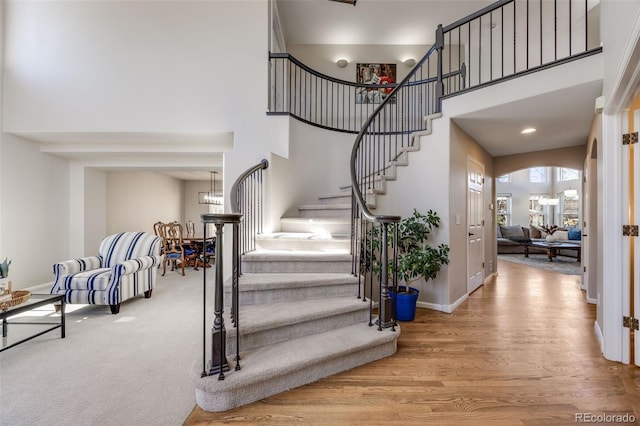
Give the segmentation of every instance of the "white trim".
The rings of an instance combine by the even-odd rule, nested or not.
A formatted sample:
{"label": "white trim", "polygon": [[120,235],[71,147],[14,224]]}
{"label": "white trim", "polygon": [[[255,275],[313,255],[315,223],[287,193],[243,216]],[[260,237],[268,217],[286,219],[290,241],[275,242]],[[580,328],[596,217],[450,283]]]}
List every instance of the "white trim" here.
{"label": "white trim", "polygon": [[602,233],[607,238],[602,238],[602,253],[603,269],[599,277],[602,281],[601,301],[603,306],[602,330],[603,342],[603,353],[605,358],[614,361],[625,362],[623,356],[623,333],[622,322],[624,298],[622,286],[621,243],[622,216],[619,208],[607,208],[603,206],[621,206],[621,173],[613,172],[620,169],[622,145],[619,141],[622,134],[622,114],[614,116],[603,115],[603,129],[602,156],[602,167],[598,166],[598,175],[602,177],[602,186],[599,190],[602,194],[603,201],[598,214],[598,221],[601,225]]}
{"label": "white trim", "polygon": [[428,302],[423,302],[419,301],[416,303],[417,307],[422,308],[444,312],[443,305],[439,304],[436,304]]}
{"label": "white trim", "polygon": [[592,304],[597,304],[597,299],[587,297],[586,299],[587,303]]}
{"label": "white trim", "polygon": [[597,321],[594,321],[594,331],[600,347],[601,353],[604,353],[603,346],[604,348],[604,341],[603,336]]}
{"label": "white trim", "polygon": [[445,306],[445,312],[450,313],[451,313],[456,309],[463,303],[468,300],[469,296],[468,294],[465,294],[462,296],[452,304],[451,305]]}
{"label": "white trim", "polygon": [[636,18],[629,35],[628,41],[622,54],[614,84],[609,99],[605,99],[605,106],[604,110],[605,114],[615,114],[627,107],[635,95],[636,88],[638,84],[640,72],[640,13]]}
{"label": "white trim", "polygon": [[462,295],[457,301],[450,305],[436,304],[427,302],[423,302],[417,301],[417,307],[429,309],[439,311],[446,313],[451,313],[463,303],[470,297],[466,294]]}
{"label": "white trim", "polygon": [[54,282],[49,282],[51,283],[46,283],[29,287],[24,289],[25,290],[29,291],[35,294],[49,294],[51,289],[53,286]]}

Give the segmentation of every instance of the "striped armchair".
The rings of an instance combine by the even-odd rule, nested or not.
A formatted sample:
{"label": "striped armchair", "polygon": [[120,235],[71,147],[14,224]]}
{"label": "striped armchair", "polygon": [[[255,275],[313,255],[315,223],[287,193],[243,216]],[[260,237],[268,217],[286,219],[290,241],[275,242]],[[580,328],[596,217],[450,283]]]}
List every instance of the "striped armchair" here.
{"label": "striped armchair", "polygon": [[149,233],[139,232],[123,232],[106,237],[100,244],[98,256],[85,257],[57,263],[53,266],[55,281],[50,294],[65,294],[65,303],[109,305],[113,315],[119,312],[121,302],[142,293],[147,298],[151,297],[152,290],[155,283],[159,266],[162,262],[160,251],[162,242],[161,238]]}

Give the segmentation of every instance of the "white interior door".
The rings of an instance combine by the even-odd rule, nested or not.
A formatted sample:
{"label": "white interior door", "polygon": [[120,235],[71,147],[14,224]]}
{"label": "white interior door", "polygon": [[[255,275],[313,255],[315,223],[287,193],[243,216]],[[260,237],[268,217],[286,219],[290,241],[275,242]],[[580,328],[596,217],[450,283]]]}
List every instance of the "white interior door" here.
{"label": "white interior door", "polygon": [[468,157],[467,164],[467,173],[468,177],[467,190],[467,224],[468,238],[467,261],[468,281],[467,288],[469,294],[477,289],[484,281],[484,200],[484,165],[478,162],[472,158]]}

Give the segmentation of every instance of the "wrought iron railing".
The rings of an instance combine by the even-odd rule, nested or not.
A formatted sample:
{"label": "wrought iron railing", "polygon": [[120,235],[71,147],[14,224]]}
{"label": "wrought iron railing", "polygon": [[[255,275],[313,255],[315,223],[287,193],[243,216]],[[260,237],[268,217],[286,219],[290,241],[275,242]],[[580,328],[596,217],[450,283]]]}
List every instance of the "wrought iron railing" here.
{"label": "wrought iron railing", "polygon": [[239,352],[240,348],[239,301],[239,279],[241,275],[241,255],[255,249],[255,236],[262,231],[264,205],[263,200],[263,180],[262,171],[268,167],[268,160],[263,160],[258,164],[250,168],[238,177],[232,186],[230,201],[232,213],[228,214],[205,214],[201,216],[204,227],[204,242],[208,238],[207,233],[208,225],[213,224],[216,230],[216,251],[214,295],[214,318],[211,334],[209,364],[206,363],[207,317],[207,297],[206,293],[207,283],[207,268],[203,268],[203,356],[202,377],[218,374],[218,380],[224,380],[224,373],[230,369],[226,356],[226,328],[223,316],[224,310],[224,245],[224,226],[230,224],[233,232],[232,240],[231,259],[232,271],[231,278],[232,296],[230,317],[233,325],[236,330],[235,336],[236,340],[235,370],[241,370]]}
{"label": "wrought iron railing", "polygon": [[232,186],[230,204],[233,213],[238,213],[243,215],[243,220],[240,226],[240,255],[256,250],[256,236],[263,232],[264,210],[264,199],[263,170],[267,169],[269,165],[268,160],[264,159],[259,163],[252,167],[239,176]]}
{"label": "wrought iron railing", "polygon": [[[588,55],[600,52],[598,25],[589,25],[591,17],[590,0],[501,0],[443,28],[444,37],[443,64],[445,72],[460,69],[462,64],[466,70],[462,91],[470,90],[569,61]],[[445,91],[444,96],[455,95],[461,91]]]}
{"label": "wrought iron railing", "polygon": [[[357,134],[366,121],[397,84],[367,84],[340,80],[315,71],[287,53],[270,53],[270,86],[269,115],[290,115],[308,124],[335,131]],[[435,63],[427,57],[424,62],[420,64],[409,83],[412,89],[402,93],[402,99],[397,100],[411,105],[403,110],[405,117],[387,116],[389,128],[385,130],[393,132],[395,120],[407,120],[412,122],[412,131],[424,130],[424,116],[433,113],[437,104]],[[463,77],[460,70],[452,70],[441,76],[446,83],[446,94],[462,89]]]}
{"label": "wrought iron railing", "polygon": [[[510,78],[599,52],[599,47],[590,48],[587,0],[502,0],[447,27],[439,26],[436,32],[436,42],[406,78],[388,94],[363,125],[353,146],[350,165],[351,171],[353,218],[351,227],[353,263],[353,272],[361,279],[362,295],[365,299],[369,288],[370,316],[372,318],[374,275],[378,286],[378,328],[393,327],[396,323],[394,310],[389,295],[391,289],[397,291],[397,242],[392,240],[397,234],[398,215],[373,215],[366,204],[366,194],[377,190],[388,175],[388,171],[407,154],[413,143],[414,133],[421,129],[413,119],[415,115],[425,117],[434,112],[440,112],[443,98]],[[578,30],[575,22],[578,17],[574,10],[579,3],[583,8],[584,31]],[[424,105],[425,90],[415,91],[418,82],[432,81],[432,90],[426,94],[429,101]],[[533,43],[534,21],[539,22],[537,44]],[[509,39],[513,45],[511,58],[505,48]],[[550,17],[552,22],[550,36],[544,31]],[[501,33],[499,44],[491,33],[498,29]],[[378,270],[374,267],[373,258],[379,258]],[[532,13],[535,3],[539,6],[538,14]],[[446,78],[455,74],[456,79]]]}

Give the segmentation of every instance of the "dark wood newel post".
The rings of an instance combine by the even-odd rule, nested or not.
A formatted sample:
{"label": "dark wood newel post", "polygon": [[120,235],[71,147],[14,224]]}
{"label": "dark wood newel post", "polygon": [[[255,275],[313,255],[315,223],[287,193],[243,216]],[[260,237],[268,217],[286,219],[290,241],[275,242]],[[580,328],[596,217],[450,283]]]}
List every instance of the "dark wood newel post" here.
{"label": "dark wood newel post", "polygon": [[441,108],[442,98],[444,94],[443,69],[443,57],[442,59],[444,44],[444,33],[442,25],[438,25],[436,32],[436,38],[435,45],[437,52],[437,71],[436,94],[436,105],[435,112],[437,113],[441,112]]}
{"label": "dark wood newel post", "polygon": [[[211,356],[207,375],[219,374],[218,379],[224,381],[224,372],[230,369],[226,356],[226,330],[223,316],[224,308],[224,259],[223,255],[224,251],[223,240],[224,236],[223,229],[225,224],[233,224],[235,228],[243,215],[239,214],[204,214],[201,216],[205,229],[204,234],[206,239],[206,230],[207,224],[214,224],[216,228],[215,277],[214,294],[214,316],[213,325],[211,333]],[[206,268],[203,268],[204,285],[206,289]],[[232,261],[235,270],[235,253]],[[206,326],[206,310],[205,312],[205,328]]]}

